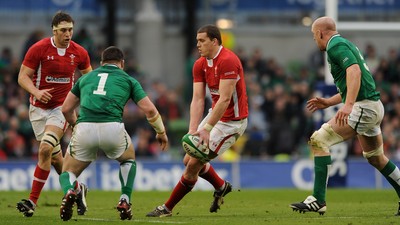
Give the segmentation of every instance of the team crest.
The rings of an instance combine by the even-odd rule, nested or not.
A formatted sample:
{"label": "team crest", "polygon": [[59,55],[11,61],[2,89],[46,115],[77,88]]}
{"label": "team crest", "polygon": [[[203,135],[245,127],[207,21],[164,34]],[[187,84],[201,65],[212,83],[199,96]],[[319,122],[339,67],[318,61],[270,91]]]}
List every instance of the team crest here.
{"label": "team crest", "polygon": [[70,55],[71,60],[70,62],[72,66],[73,64],[74,66],[74,61],[75,55],[73,54]]}

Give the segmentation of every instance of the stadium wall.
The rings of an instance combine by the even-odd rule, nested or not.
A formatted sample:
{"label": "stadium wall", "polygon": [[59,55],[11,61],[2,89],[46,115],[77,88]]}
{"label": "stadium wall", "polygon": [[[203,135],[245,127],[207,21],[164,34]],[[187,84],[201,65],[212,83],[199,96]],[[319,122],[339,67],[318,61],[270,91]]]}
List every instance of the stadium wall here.
{"label": "stadium wall", "polygon": [[[313,183],[313,160],[307,159],[302,160],[285,162],[263,161],[242,161],[233,163],[215,162],[213,165],[222,178],[231,181],[236,188],[254,189],[285,188],[312,189]],[[171,190],[180,178],[184,168],[181,162],[137,161],[137,172],[134,189],[142,191],[155,190]],[[360,159],[349,159],[344,163],[339,165],[341,169],[334,165],[331,174],[339,170],[345,174],[345,182],[339,187],[360,188],[388,188],[389,184],[384,180],[380,174],[364,160]],[[32,161],[8,161],[0,164],[0,191],[8,191],[10,190],[21,191],[29,190],[36,162]],[[118,173],[119,169],[119,163],[112,161],[105,161],[100,160],[93,163],[83,172],[79,178],[80,181],[88,184],[90,189],[113,190],[120,191],[120,186]],[[58,175],[53,169],[45,186],[45,190],[60,190]],[[212,186],[200,178],[195,188],[197,190],[211,190]],[[333,176],[327,184],[334,183],[334,178]],[[400,166],[400,161],[395,163]]]}

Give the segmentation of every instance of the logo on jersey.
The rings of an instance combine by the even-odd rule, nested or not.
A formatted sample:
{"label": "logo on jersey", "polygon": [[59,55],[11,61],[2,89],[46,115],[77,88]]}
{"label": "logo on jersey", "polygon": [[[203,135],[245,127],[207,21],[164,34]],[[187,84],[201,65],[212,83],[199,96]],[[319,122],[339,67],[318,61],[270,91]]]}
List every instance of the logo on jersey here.
{"label": "logo on jersey", "polygon": [[46,76],[45,80],[46,80],[47,83],[70,83],[71,78],[57,78],[50,76]]}
{"label": "logo on jersey", "polygon": [[71,65],[74,65],[74,61],[75,55],[73,54],[70,55],[71,61]]}
{"label": "logo on jersey", "polygon": [[235,74],[235,71],[231,71],[229,72],[225,72],[224,75],[226,76],[230,75]]}
{"label": "logo on jersey", "polygon": [[217,65],[214,69],[214,76],[217,77],[218,75],[217,70],[218,66]]}
{"label": "logo on jersey", "polygon": [[48,54],[47,59],[48,60],[54,60],[54,56],[49,56]]}

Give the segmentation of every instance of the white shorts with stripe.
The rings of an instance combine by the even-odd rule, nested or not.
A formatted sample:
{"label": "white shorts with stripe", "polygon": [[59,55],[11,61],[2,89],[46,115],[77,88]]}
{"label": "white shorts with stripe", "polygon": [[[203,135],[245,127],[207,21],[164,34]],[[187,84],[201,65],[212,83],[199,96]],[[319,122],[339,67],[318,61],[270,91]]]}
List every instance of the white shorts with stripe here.
{"label": "white shorts with stripe", "polygon": [[126,131],[123,123],[117,122],[93,123],[86,122],[82,122],[77,124],[74,129],[67,151],[72,157],[80,161],[89,162],[94,161],[97,157],[97,153],[99,150],[104,152],[107,157],[111,159],[115,159],[121,156],[128,148],[131,144],[131,139],[129,135]]}
{"label": "white shorts with stripe", "polygon": [[63,130],[65,131],[66,127],[67,127],[67,123],[64,116],[61,111],[61,106],[57,107],[53,109],[44,109],[30,105],[29,110],[29,116],[35,136],[38,141],[41,141],[42,137],[43,137],[46,125],[52,125],[58,127]]}
{"label": "white shorts with stripe", "polygon": [[359,135],[368,136],[370,137],[379,135],[381,132],[380,126],[384,116],[384,108],[382,103],[380,100],[376,101],[368,100],[364,100],[355,103],[352,111],[349,116],[348,123]]}
{"label": "white shorts with stripe", "polygon": [[[230,148],[245,131],[247,127],[248,118],[236,121],[230,121],[226,122],[218,121],[213,128],[210,133],[209,148],[213,151],[219,155],[223,154],[226,150]],[[208,114],[202,121],[199,125],[199,127],[203,127],[208,120],[211,114],[211,109]]]}

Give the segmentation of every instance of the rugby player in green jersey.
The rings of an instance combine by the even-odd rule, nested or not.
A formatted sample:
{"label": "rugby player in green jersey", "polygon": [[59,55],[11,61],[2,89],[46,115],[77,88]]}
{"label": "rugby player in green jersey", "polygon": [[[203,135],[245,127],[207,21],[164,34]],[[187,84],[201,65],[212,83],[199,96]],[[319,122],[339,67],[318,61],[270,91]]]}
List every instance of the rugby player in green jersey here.
{"label": "rugby player in green jersey", "polygon": [[[314,156],[314,168],[315,178],[313,192],[314,193],[301,202],[290,204],[290,206],[293,210],[303,212],[317,212],[322,215],[326,212],[327,206],[325,198],[329,173],[328,169],[331,163],[331,158],[329,148],[331,146],[357,136],[363,151],[363,155],[368,161],[373,166],[382,174],[393,187],[400,198],[400,172],[397,166],[384,155],[382,134],[380,125],[384,116],[384,108],[380,100],[380,93],[376,91],[375,82],[361,53],[355,45],[341,36],[336,29],[335,21],[331,18],[327,17],[322,17],[315,20],[311,30],[316,44],[321,51],[326,51],[331,74],[339,93],[329,98],[321,98],[317,97],[312,99],[307,102],[307,109],[312,112],[342,103],[343,104],[334,117],[322,125],[320,129],[314,132],[311,137],[309,143],[310,149]],[[395,214],[399,215],[400,209]]]}
{"label": "rugby player in green jersey", "polygon": [[[74,183],[83,170],[95,159],[99,150],[103,151],[108,158],[117,160],[120,164],[119,177],[121,184],[121,193],[117,208],[120,214],[120,220],[132,219],[132,213],[130,200],[136,173],[135,153],[130,137],[126,131],[122,121],[123,109],[129,99],[133,100],[144,113],[148,121],[157,133],[156,138],[160,144],[162,150],[166,150],[168,140],[162,119],[158,111],[141,86],[139,82],[123,71],[124,65],[124,54],[119,48],[112,46],[103,51],[101,59],[101,66],[79,79],[68,94],[62,106],[62,111],[67,121],[73,128],[73,133],[65,157],[60,182],[64,195],[60,209],[60,216],[62,220],[66,221],[72,218],[72,209],[77,195],[73,189]],[[80,105],[79,115],[77,118],[74,110]]]}

